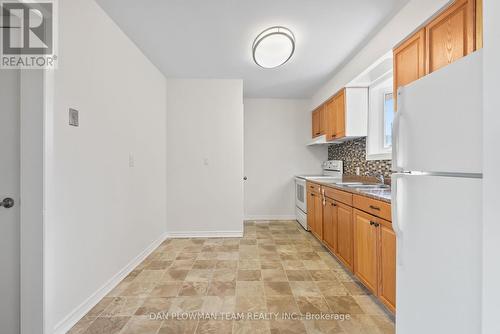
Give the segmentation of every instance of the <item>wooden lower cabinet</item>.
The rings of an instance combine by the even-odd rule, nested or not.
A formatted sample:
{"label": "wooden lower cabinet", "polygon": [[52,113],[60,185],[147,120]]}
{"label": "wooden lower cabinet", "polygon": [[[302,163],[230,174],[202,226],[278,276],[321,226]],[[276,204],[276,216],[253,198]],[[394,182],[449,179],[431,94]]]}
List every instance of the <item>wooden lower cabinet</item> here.
{"label": "wooden lower cabinet", "polygon": [[[392,312],[395,313],[396,293],[396,237],[390,221],[384,219],[390,211],[390,204],[335,189],[324,188],[314,183],[308,183],[307,187],[308,191],[307,198],[308,224],[310,230],[316,238],[322,242],[337,258],[347,268]],[[376,212],[372,214],[364,211]]]}
{"label": "wooden lower cabinet", "polygon": [[396,236],[393,230],[390,222],[382,220],[378,229],[379,251],[379,288],[378,295],[381,301],[393,312],[395,312],[396,298]]}
{"label": "wooden lower cabinet", "polygon": [[387,307],[390,311],[395,312],[396,294],[396,236],[392,228],[391,222],[382,219],[356,209],[354,209],[354,273],[366,287],[370,289]]}
{"label": "wooden lower cabinet", "polygon": [[325,202],[323,210],[323,241],[327,248],[333,253],[337,253],[337,213],[338,215],[337,204],[332,200],[326,197]]}
{"label": "wooden lower cabinet", "polygon": [[308,190],[307,199],[307,218],[308,226],[311,232],[320,240],[322,240],[323,220],[323,206],[321,194],[310,190]]}
{"label": "wooden lower cabinet", "polygon": [[356,209],[354,211],[354,273],[362,282],[369,289],[376,295],[378,292],[378,235],[378,231],[376,227],[375,217]]}
{"label": "wooden lower cabinet", "polygon": [[337,202],[337,240],[337,256],[352,272],[354,263],[353,258],[353,211],[352,207]]}
{"label": "wooden lower cabinet", "polygon": [[314,214],[315,221],[314,223],[315,229],[313,232],[318,239],[321,240],[323,239],[323,202],[322,198],[320,194],[317,194],[314,198],[314,202],[315,216]]}
{"label": "wooden lower cabinet", "polygon": [[315,196],[318,196],[313,192],[308,190],[307,195],[307,223],[308,227],[311,232],[315,231],[315,212],[316,214],[315,205]]}

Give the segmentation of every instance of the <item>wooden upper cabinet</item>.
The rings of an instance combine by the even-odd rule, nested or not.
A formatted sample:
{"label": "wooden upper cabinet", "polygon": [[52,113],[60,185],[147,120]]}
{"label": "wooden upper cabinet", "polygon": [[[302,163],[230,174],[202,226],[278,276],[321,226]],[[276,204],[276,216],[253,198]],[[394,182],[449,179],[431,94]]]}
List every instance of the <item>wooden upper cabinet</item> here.
{"label": "wooden upper cabinet", "polygon": [[475,0],[456,0],[455,2],[425,27],[426,45],[426,74],[431,73],[469,54],[475,50],[476,34]]}
{"label": "wooden upper cabinet", "polygon": [[335,138],[342,138],[346,136],[346,123],[345,92],[344,88],[335,98]]}
{"label": "wooden upper cabinet", "polygon": [[336,127],[336,118],[337,114],[336,107],[336,102],[335,97],[333,97],[325,103],[325,121],[326,125],[325,130],[326,138],[327,140],[331,140],[335,138],[336,134],[335,125]]}
{"label": "wooden upper cabinet", "polygon": [[325,134],[326,130],[326,108],[323,104],[319,109],[319,113],[320,117],[319,116],[320,121],[320,125],[319,126],[321,135]]}
{"label": "wooden upper cabinet", "polygon": [[333,140],[345,137],[346,135],[346,110],[345,89],[343,89],[338,93],[325,104],[325,119],[326,123],[325,130],[327,140]]}
{"label": "wooden upper cabinet", "polygon": [[396,236],[393,230],[390,222],[384,221],[380,221],[381,223],[378,228],[379,252],[379,260],[380,264],[379,271],[379,297],[384,304],[393,312],[395,311],[396,299]]}
{"label": "wooden upper cabinet", "polygon": [[402,86],[404,86],[424,76],[425,72],[425,29],[422,29],[393,50],[394,74],[394,100],[397,101],[397,89]]}
{"label": "wooden upper cabinet", "polygon": [[347,87],[342,89],[318,108],[313,111],[313,138],[322,135],[326,135],[326,141],[344,141],[350,138],[357,138],[367,136],[368,99],[368,88],[364,87]]}
{"label": "wooden upper cabinet", "polygon": [[375,294],[377,294],[378,288],[378,238],[375,217],[355,209],[354,212],[354,273],[364,284],[368,288]]}
{"label": "wooden upper cabinet", "polygon": [[313,138],[318,136],[321,135],[321,127],[320,129],[321,124],[321,120],[320,109],[317,109],[312,112],[312,136]]}
{"label": "wooden upper cabinet", "polygon": [[326,123],[325,116],[326,118],[325,105],[324,107],[323,105],[318,108],[312,112],[312,138],[325,134],[325,127]]}

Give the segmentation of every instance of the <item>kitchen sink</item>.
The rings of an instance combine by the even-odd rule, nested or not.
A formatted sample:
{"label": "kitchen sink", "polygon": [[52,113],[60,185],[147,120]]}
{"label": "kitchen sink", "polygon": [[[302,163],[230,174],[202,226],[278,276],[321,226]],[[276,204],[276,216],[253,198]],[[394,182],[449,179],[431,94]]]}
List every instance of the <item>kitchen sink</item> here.
{"label": "kitchen sink", "polygon": [[351,185],[346,185],[347,187],[359,189],[376,190],[390,189],[390,186],[383,184],[356,184],[358,185],[353,184]]}

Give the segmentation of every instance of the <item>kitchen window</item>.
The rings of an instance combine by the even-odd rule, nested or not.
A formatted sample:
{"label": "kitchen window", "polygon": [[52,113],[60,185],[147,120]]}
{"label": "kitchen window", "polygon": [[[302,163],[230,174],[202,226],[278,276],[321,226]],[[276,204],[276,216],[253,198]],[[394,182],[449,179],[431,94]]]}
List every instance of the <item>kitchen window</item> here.
{"label": "kitchen window", "polygon": [[394,116],[394,105],[393,92],[389,92],[384,94],[384,149],[391,148],[392,146],[392,128]]}
{"label": "kitchen window", "polygon": [[394,117],[393,73],[390,71],[373,82],[369,87],[369,105],[368,128],[368,133],[366,149],[366,160],[389,160],[392,156],[392,125]]}

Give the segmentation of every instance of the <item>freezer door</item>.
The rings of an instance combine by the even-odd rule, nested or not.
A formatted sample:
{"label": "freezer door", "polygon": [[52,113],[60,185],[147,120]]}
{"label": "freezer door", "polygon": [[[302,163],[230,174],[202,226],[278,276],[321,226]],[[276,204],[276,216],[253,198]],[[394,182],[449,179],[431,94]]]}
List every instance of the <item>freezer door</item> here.
{"label": "freezer door", "polygon": [[417,176],[405,174],[395,174],[393,178],[393,224],[397,237],[397,278],[396,333],[407,334],[436,333],[470,334],[480,332],[481,284],[481,236],[482,232],[481,217],[481,179],[428,176]]}
{"label": "freezer door", "polygon": [[395,116],[393,131],[393,170],[400,171],[451,172],[474,173],[481,173],[482,167],[482,51],[478,51],[460,60],[402,88],[398,92],[398,111]]}

